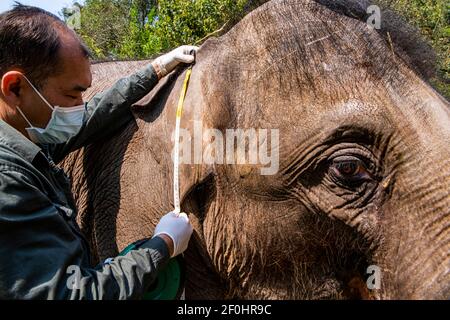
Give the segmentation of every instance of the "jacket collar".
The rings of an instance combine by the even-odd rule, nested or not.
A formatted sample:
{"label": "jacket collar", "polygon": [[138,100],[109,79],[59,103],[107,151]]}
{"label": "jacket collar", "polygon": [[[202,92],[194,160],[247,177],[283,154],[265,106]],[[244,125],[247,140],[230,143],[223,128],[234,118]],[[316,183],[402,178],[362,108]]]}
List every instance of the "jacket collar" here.
{"label": "jacket collar", "polygon": [[41,151],[40,147],[29,140],[24,135],[4,121],[0,119],[0,146],[5,145],[10,148],[14,150],[20,155],[30,162],[34,160],[37,154]]}

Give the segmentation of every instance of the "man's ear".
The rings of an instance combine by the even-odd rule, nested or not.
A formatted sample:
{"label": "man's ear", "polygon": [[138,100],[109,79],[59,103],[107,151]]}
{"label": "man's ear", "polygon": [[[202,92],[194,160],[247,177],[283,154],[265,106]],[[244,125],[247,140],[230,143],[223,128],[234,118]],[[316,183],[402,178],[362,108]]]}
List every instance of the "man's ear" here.
{"label": "man's ear", "polygon": [[1,79],[1,92],[6,103],[11,106],[15,106],[20,105],[22,91],[24,84],[22,77],[22,73],[18,71],[10,71],[5,73]]}

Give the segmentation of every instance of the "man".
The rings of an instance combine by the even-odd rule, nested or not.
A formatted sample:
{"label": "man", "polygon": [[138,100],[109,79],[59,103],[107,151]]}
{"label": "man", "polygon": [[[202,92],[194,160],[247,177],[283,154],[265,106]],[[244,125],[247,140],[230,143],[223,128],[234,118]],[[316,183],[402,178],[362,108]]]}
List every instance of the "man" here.
{"label": "man", "polygon": [[183,46],[159,58],[140,72],[119,81],[111,88],[83,105],[82,94],[92,83],[88,51],[73,31],[54,15],[34,7],[18,5],[13,9],[0,15],[0,74],[1,80],[0,103],[0,299],[140,299],[170,258],[180,254],[186,249],[192,232],[192,227],[186,215],[170,213],[164,216],[156,227],[153,238],[142,241],[139,247],[124,256],[117,257],[96,267],[91,266],[89,248],[76,223],[76,209],[70,188],[70,182],[64,172],[55,165],[69,153],[111,134],[133,118],[130,106],[146,95],[156,84],[160,78],[166,75],[180,63],[192,63],[195,57],[189,54],[198,47]]}

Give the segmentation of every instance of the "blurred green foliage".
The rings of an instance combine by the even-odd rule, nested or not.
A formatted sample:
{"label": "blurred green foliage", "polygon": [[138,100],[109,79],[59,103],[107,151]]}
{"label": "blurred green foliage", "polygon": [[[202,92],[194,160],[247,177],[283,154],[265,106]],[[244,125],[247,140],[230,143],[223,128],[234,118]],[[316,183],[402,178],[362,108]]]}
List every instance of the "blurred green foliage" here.
{"label": "blurred green foliage", "polygon": [[242,14],[248,5],[249,0],[86,0],[81,10],[81,27],[77,31],[91,49],[97,59],[134,59],[150,57],[159,53],[164,52],[183,44],[192,44],[214,31],[221,28],[226,22],[231,21]]}
{"label": "blurred green foliage", "polygon": [[399,13],[408,20],[408,22],[418,28],[423,36],[430,42],[438,55],[437,77],[431,81],[435,87],[448,99],[450,99],[450,0],[385,0],[384,2]]}

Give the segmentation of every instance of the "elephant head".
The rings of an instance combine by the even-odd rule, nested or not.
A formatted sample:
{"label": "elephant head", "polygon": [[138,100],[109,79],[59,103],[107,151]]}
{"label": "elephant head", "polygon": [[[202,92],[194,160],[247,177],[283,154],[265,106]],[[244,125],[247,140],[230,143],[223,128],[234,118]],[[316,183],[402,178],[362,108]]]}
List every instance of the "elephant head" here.
{"label": "elephant head", "polygon": [[[183,138],[191,153],[180,167],[182,209],[189,213],[196,230],[185,257],[188,264],[186,298],[300,299],[339,298],[421,299],[450,298],[450,144],[450,111],[448,102],[428,85],[429,68],[421,55],[433,56],[390,11],[383,13],[380,31],[367,24],[366,1],[300,1],[270,1],[252,12],[225,35],[207,40],[198,53],[187,93],[182,120]],[[89,233],[100,258],[114,255],[129,242],[149,235],[162,214],[172,209],[172,154],[176,107],[186,70],[177,70],[134,108],[136,120],[113,138],[93,145],[65,160],[65,167],[71,170],[83,229]],[[93,66],[97,78],[92,94],[146,62],[117,62]],[[244,139],[227,138],[238,130],[244,133]],[[256,147],[256,161],[250,161]]]}

